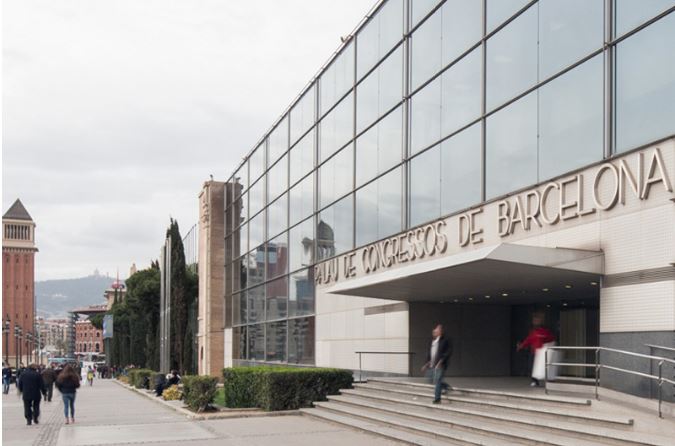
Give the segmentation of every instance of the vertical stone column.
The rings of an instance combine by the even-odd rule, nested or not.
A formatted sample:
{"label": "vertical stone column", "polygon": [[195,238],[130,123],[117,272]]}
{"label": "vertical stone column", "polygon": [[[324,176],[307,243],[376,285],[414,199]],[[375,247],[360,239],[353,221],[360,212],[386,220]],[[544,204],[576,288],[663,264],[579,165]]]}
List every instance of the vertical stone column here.
{"label": "vertical stone column", "polygon": [[206,181],[199,196],[200,209],[199,228],[199,260],[198,264],[199,280],[198,347],[198,371],[200,375],[208,375],[220,377],[224,361],[224,263],[225,259],[224,244],[225,231],[224,227],[225,183],[213,181]]}

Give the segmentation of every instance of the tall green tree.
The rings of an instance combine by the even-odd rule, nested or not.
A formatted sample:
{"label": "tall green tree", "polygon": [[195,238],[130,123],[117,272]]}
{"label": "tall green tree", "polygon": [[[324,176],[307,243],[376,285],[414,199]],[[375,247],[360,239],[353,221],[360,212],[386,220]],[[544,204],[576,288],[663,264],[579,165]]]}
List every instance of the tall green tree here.
{"label": "tall green tree", "polygon": [[187,370],[191,349],[191,345],[185,341],[189,341],[186,337],[188,329],[188,319],[189,297],[187,290],[187,281],[186,266],[184,248],[177,221],[171,218],[170,223],[166,236],[170,237],[171,243],[171,275],[170,279],[171,283],[171,336],[172,368],[179,369],[183,374]]}

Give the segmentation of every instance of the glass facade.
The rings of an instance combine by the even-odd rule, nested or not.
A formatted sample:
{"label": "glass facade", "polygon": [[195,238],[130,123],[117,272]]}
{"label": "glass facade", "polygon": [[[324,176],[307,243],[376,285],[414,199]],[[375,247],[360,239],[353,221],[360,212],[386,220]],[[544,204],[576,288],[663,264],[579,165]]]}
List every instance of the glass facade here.
{"label": "glass facade", "polygon": [[356,31],[228,180],[239,185],[227,200],[226,267],[233,279],[225,294],[231,317],[225,325],[233,328],[233,357],[241,362],[314,363],[315,327],[315,299],[313,267],[316,263],[441,216],[445,216],[675,134],[675,64],[671,48],[675,35],[675,0],[632,1],[628,0],[387,0]]}

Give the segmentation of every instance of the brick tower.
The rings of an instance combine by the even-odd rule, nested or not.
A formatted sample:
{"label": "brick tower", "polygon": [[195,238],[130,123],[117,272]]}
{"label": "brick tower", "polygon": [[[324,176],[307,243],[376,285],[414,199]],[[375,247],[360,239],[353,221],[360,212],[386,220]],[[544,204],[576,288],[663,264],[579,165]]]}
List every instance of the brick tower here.
{"label": "brick tower", "polygon": [[[34,257],[37,250],[35,243],[35,223],[18,198],[2,218],[2,250],[3,254],[2,267],[2,321],[3,333],[2,338],[3,360],[7,359],[13,367],[17,362],[17,345],[22,357],[18,360],[26,366],[30,359],[30,351],[36,347],[37,339],[34,328],[35,312],[34,285]],[[20,337],[18,331],[15,327],[20,327]]]}

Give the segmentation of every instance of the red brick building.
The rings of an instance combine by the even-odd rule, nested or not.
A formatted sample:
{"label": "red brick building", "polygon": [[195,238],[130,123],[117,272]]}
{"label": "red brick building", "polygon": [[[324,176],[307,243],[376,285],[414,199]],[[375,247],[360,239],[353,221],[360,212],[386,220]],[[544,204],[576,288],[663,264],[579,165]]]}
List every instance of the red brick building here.
{"label": "red brick building", "polygon": [[2,265],[2,284],[3,288],[2,299],[2,322],[3,326],[2,345],[3,350],[7,349],[3,356],[3,360],[9,358],[10,364],[15,365],[17,350],[17,340],[20,344],[18,350],[21,354],[21,360],[25,365],[29,360],[29,352],[36,348],[37,338],[34,327],[35,314],[34,281],[35,267],[34,258],[37,251],[35,243],[35,223],[18,198],[2,217],[2,250],[3,254]]}
{"label": "red brick building", "polygon": [[76,334],[75,339],[75,355],[86,355],[90,353],[100,354],[104,352],[104,344],[101,330],[93,326],[89,320],[80,320],[76,322],[75,331]]}

